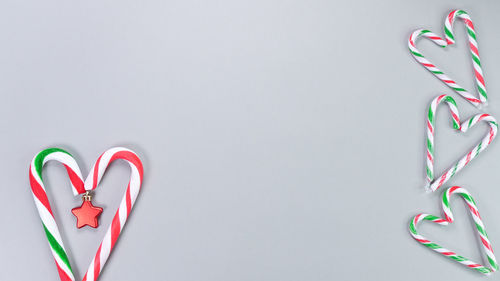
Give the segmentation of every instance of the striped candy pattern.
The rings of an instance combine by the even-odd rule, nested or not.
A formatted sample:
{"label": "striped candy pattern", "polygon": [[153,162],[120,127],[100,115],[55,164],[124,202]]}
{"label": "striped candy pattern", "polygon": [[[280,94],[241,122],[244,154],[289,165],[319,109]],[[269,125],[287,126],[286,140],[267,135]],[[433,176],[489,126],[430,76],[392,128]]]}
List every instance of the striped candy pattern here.
{"label": "striped candy pattern", "polygon": [[45,187],[42,178],[42,169],[45,163],[52,160],[58,161],[65,166],[69,176],[72,189],[75,195],[85,192],[84,185],[79,166],[71,155],[67,152],[61,149],[55,148],[51,148],[42,151],[35,156],[30,164],[29,175],[30,183],[35,203],[42,221],[43,227],[49,243],[61,280],[74,280],[73,272],[56,222],[47,196]]}
{"label": "striped candy pattern", "polygon": [[133,151],[120,147],[110,149],[103,153],[98,159],[91,170],[85,182],[85,190],[92,190],[97,187],[110,163],[118,159],[122,159],[128,162],[131,169],[131,173],[130,180],[125,193],[122,198],[120,205],[92,261],[87,272],[82,281],[96,281],[104,266],[123,228],[135,202],[140,190],[143,178],[143,165],[139,158]]}
{"label": "striped candy pattern", "polygon": [[31,163],[29,175],[32,191],[37,209],[40,215],[45,232],[48,239],[50,248],[55,260],[61,281],[74,281],[75,279],[61,236],[53,215],[42,178],[42,171],[44,164],[51,160],[55,160],[61,163],[65,166],[70,178],[71,186],[75,195],[82,194],[90,190],[94,190],[98,185],[110,163],[118,159],[122,159],[129,163],[131,170],[131,174],[129,183],[118,209],[83,279],[85,281],[96,280],[101,272],[120,234],[131,211],[140,190],[143,177],[143,166],[138,156],[132,151],[125,148],[117,147],[106,151],[98,158],[85,182],[83,181],[79,167],[73,157],[67,152],[61,149],[55,148],[46,149],[36,155]]}
{"label": "striped candy pattern", "polygon": [[[437,77],[452,89],[474,105],[479,106],[482,104],[487,105],[487,94],[478,49],[474,27],[469,15],[464,10],[454,10],[446,17],[444,30],[445,34],[445,39],[426,29],[419,29],[413,32],[409,39],[408,45],[410,52],[415,59]],[[453,26],[457,18],[462,19],[466,26],[469,41],[469,45],[477,88],[479,94],[478,97],[470,93],[465,89],[444,73],[424,56],[416,47],[416,40],[421,37],[427,38],[438,45],[444,48],[455,43],[455,40],[453,30]]]}
{"label": "striped candy pattern", "polygon": [[435,115],[437,108],[440,103],[444,102],[448,105],[452,118],[453,124],[453,128],[459,130],[460,128],[460,122],[458,110],[455,100],[451,97],[446,95],[440,95],[434,99],[431,103],[428,111],[427,128],[427,145],[426,170],[427,180],[430,184],[434,179],[434,133]]}
{"label": "striped candy pattern", "polygon": [[[426,166],[427,180],[428,188],[433,192],[439,188],[458,172],[466,166],[469,162],[480,154],[493,140],[497,134],[498,124],[495,118],[488,114],[478,114],[461,124],[458,111],[455,100],[452,97],[444,95],[440,95],[432,101],[429,108],[427,124],[426,123],[427,137]],[[464,133],[477,124],[482,121],[486,122],[490,127],[488,132],[478,144],[469,152],[465,155],[439,177],[435,179],[434,170],[434,137],[435,131],[434,127],[435,123],[435,116],[437,108],[442,102],[446,102],[449,108],[452,118],[454,128]]]}
{"label": "striped candy pattern", "polygon": [[[498,265],[490,242],[486,233],[484,224],[481,218],[474,200],[470,194],[466,189],[456,186],[446,189],[442,199],[442,206],[444,214],[444,219],[430,214],[419,214],[412,219],[409,226],[410,233],[413,237],[416,240],[423,245],[447,257],[482,273],[489,274],[498,270]],[[486,258],[488,267],[472,261],[429,240],[420,234],[418,233],[417,226],[421,221],[425,220],[442,225],[447,225],[453,222],[453,215],[450,206],[450,198],[452,194],[458,194],[463,198],[468,207],[474,221]]]}

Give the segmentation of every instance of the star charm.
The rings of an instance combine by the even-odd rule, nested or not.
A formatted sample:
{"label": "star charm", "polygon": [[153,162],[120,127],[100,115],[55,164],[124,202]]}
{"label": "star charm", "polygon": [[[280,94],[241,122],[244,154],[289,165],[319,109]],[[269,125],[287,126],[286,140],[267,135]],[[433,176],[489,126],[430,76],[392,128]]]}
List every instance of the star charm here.
{"label": "star charm", "polygon": [[91,227],[96,228],[98,227],[98,216],[102,213],[103,209],[99,207],[96,207],[92,205],[91,201],[84,200],[81,206],[73,209],[72,210],[71,212],[76,216],[77,220],[77,228],[81,228],[87,225]]}

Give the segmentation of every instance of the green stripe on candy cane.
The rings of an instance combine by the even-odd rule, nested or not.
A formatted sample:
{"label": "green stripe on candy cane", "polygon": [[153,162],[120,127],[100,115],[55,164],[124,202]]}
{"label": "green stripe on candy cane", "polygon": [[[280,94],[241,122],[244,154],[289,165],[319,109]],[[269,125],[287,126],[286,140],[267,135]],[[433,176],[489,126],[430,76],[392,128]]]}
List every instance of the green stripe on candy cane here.
{"label": "green stripe on candy cane", "polygon": [[45,225],[45,224],[42,223],[48,240],[52,250],[56,252],[60,259],[64,262],[72,273],[72,269],[70,264],[69,259],[63,247],[58,243],[54,237],[48,230]]}
{"label": "green stripe on candy cane", "polygon": [[66,151],[62,149],[58,148],[50,148],[46,149],[37,154],[34,160],[36,169],[36,173],[37,172],[39,177],[42,178],[42,172],[44,161],[45,158],[50,154],[57,152],[65,153],[72,157],[72,155]]}

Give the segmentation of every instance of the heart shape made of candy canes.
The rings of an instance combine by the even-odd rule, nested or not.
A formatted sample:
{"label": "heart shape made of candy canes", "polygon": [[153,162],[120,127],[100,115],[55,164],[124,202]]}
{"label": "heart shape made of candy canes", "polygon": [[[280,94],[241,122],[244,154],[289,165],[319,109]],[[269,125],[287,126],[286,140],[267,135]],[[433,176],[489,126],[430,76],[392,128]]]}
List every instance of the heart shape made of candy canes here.
{"label": "heart shape made of candy canes", "polygon": [[[493,140],[497,134],[498,124],[495,118],[488,114],[478,114],[466,121],[460,124],[460,120],[457,106],[455,100],[450,96],[444,95],[440,95],[431,102],[428,113],[428,117],[426,126],[427,130],[427,143],[426,160],[427,188],[432,191],[436,190],[449,180],[453,176],[463,168],[470,163],[470,161],[479,155]],[[482,121],[489,123],[490,128],[488,132],[476,146],[459,160],[450,168],[439,177],[436,180],[434,173],[434,137],[435,131],[434,127],[435,123],[435,116],[437,108],[442,102],[446,102],[449,108],[452,118],[454,128],[464,133],[477,124]]]}
{"label": "heart shape made of candy canes", "polygon": [[131,168],[131,172],[130,181],[116,213],[92,261],[82,281],[95,281],[101,272],[124,226],[139,193],[143,177],[143,166],[138,156],[132,151],[126,148],[116,147],[105,151],[97,160],[84,183],[79,166],[73,157],[67,152],[61,149],[55,148],[46,149],[37,154],[33,159],[30,166],[29,173],[30,183],[35,203],[40,216],[49,245],[56,263],[59,275],[62,281],[76,281],[57,225],[50,205],[42,178],[42,170],[45,163],[52,160],[56,160],[64,165],[68,173],[72,189],[75,196],[95,189],[102,178],[109,164],[118,159],[122,159],[128,162]]}
{"label": "heart shape made of candy canes", "polygon": [[[473,24],[468,14],[462,10],[454,10],[446,17],[444,30],[445,32],[445,39],[426,29],[418,29],[411,34],[408,44],[410,52],[415,59],[437,77],[452,89],[474,105],[479,107],[482,104],[486,105],[487,101],[487,94],[478,50],[478,46],[476,40],[476,35]],[[445,74],[424,56],[416,47],[416,40],[421,37],[427,38],[438,45],[444,48],[455,43],[453,28],[456,18],[462,19],[465,23],[467,30],[469,45],[477,88],[479,94],[479,98],[470,93],[452,79]]]}
{"label": "heart shape made of candy canes", "polygon": [[[489,274],[498,270],[498,265],[493,252],[492,246],[488,238],[485,227],[473,198],[467,190],[457,186],[449,188],[444,192],[442,200],[442,207],[444,214],[444,219],[433,215],[421,213],[413,218],[409,225],[410,234],[414,237],[413,238],[423,245],[443,255],[468,267],[485,274]],[[489,268],[478,263],[472,261],[429,240],[420,234],[418,232],[417,227],[420,222],[426,220],[441,225],[447,225],[453,222],[453,215],[450,206],[450,196],[455,193],[461,196],[467,205],[474,221],[486,258]]]}

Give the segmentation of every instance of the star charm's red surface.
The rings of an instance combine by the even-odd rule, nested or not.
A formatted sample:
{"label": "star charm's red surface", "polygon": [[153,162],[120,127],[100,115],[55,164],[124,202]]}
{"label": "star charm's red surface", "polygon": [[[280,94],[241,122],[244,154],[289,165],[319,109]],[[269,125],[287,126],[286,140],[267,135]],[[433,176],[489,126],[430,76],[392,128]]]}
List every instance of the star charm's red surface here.
{"label": "star charm's red surface", "polygon": [[98,216],[102,213],[103,209],[99,207],[96,207],[92,205],[91,201],[83,201],[83,204],[79,207],[72,209],[72,213],[76,216],[77,220],[77,227],[80,228],[87,225],[91,227],[96,228],[98,227]]}

